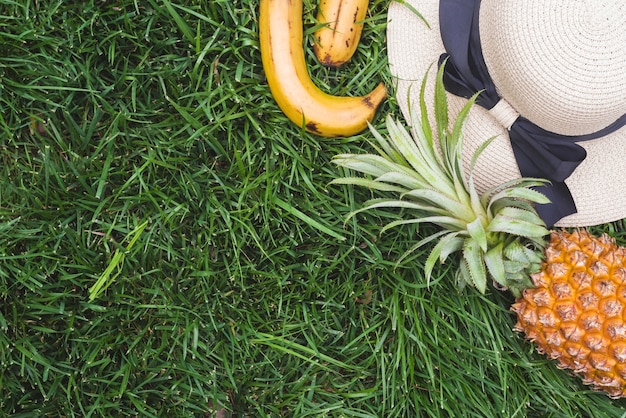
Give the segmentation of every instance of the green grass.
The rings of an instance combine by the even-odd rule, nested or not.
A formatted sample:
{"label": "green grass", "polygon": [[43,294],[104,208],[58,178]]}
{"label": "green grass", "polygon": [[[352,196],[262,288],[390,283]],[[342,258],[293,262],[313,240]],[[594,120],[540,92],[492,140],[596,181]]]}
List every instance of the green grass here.
{"label": "green grass", "polygon": [[[0,412],[11,417],[213,416],[226,410],[231,416],[434,417],[617,417],[624,414],[626,404],[593,392],[540,355],[512,329],[511,296],[491,290],[484,297],[471,288],[460,294],[450,280],[455,263],[437,268],[436,277],[428,288],[421,273],[426,254],[415,254],[396,269],[396,259],[418,239],[434,230],[404,228],[378,235],[387,219],[374,211],[343,223],[346,216],[370,197],[367,191],[328,184],[342,173],[329,162],[335,154],[368,150],[368,133],[345,139],[323,139],[302,132],[286,120],[272,99],[265,82],[258,45],[258,2],[246,0],[168,1],[0,1]],[[311,51],[316,2],[306,0],[307,56],[315,83],[335,95],[364,94],[382,80],[392,86],[384,51],[387,0],[373,0],[359,52],[348,66],[339,70],[320,68]],[[374,124],[383,131],[383,114],[400,114],[392,98],[382,108]],[[623,222],[603,226],[625,244]]]}

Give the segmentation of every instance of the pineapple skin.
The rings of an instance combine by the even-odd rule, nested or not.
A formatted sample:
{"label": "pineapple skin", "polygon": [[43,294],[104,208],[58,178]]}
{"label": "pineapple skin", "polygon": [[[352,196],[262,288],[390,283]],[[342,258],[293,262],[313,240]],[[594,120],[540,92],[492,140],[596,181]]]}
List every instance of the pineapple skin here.
{"label": "pineapple skin", "polygon": [[591,385],[594,389],[604,391],[612,398],[626,397],[626,248],[617,246],[607,234],[597,237],[584,230],[576,230],[570,233],[566,231],[551,231],[550,242],[545,251],[546,257],[541,270],[531,276],[535,287],[526,289],[511,309],[518,315],[515,330],[525,333],[526,338],[538,345],[538,350],[558,362],[557,367],[571,370],[581,376],[585,384]]}

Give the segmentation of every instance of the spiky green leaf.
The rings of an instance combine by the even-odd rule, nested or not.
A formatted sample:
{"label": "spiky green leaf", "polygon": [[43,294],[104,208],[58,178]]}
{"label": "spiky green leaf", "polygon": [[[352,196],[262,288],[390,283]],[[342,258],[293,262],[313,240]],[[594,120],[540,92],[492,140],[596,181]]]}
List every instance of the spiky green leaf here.
{"label": "spiky green leaf", "polygon": [[467,182],[463,165],[463,131],[470,111],[479,93],[477,93],[471,97],[458,114],[453,124],[453,128],[450,137],[449,147],[453,151],[451,156],[455,177],[464,185],[466,190],[468,189]]}
{"label": "spiky green leaf", "polygon": [[[426,147],[425,147],[432,155],[431,161],[440,167],[444,166],[441,154],[436,150],[433,131],[430,125],[429,115],[425,99],[425,92],[430,66],[423,80],[420,89],[420,101],[421,123],[417,122],[420,120],[414,112],[414,108],[411,108],[411,122],[414,126],[414,130],[418,139],[425,143]],[[415,126],[416,121],[419,126]],[[417,129],[418,127],[422,129]]]}
{"label": "spiky green leaf", "polygon": [[[380,232],[382,234],[388,230],[396,227],[404,225],[417,224],[424,223],[423,218],[417,217],[415,218],[405,219],[401,219],[390,222],[383,227]],[[428,210],[424,212],[431,213],[435,213],[436,209]]]}
{"label": "spiky green leaf", "polygon": [[535,206],[530,202],[525,200],[515,199],[502,198],[489,207],[488,213],[492,218],[503,209],[509,207],[514,207],[523,210],[531,212],[536,212]]}
{"label": "spiky green leaf", "polygon": [[483,224],[483,219],[480,217],[467,224],[466,228],[471,238],[479,245],[480,249],[484,252],[488,252],[487,234]]}
{"label": "spiky green leaf", "polygon": [[474,218],[471,208],[468,207],[448,196],[444,195],[438,191],[426,189],[416,189],[405,193],[404,196],[413,199],[411,200],[423,201],[431,203],[447,212],[450,215],[462,220],[469,222]]}
{"label": "spiky green leaf", "polygon": [[406,193],[408,189],[386,183],[359,177],[343,177],[341,178],[332,180],[330,184],[354,185],[385,192]]}
{"label": "spiky green leaf", "polygon": [[494,136],[490,138],[489,138],[479,145],[472,156],[470,163],[469,172],[471,176],[472,171],[473,172],[478,160],[480,156],[484,151],[497,137],[498,136]]}
{"label": "spiky green leaf", "polygon": [[[392,140],[388,139],[379,132],[368,122],[369,129],[374,137],[375,141],[368,141],[381,156],[389,160],[397,163],[404,166],[407,166],[407,163],[404,157],[397,149],[393,144]],[[387,125],[391,119],[391,115],[387,115],[386,121]]]}
{"label": "spiky green leaf", "polygon": [[[505,189],[491,196],[488,201],[487,206],[487,211],[497,211],[500,207],[511,206],[511,202],[516,202],[520,201],[525,202],[531,202],[537,204],[545,204],[550,203],[550,200],[543,194],[532,189],[524,187],[512,187],[514,188]],[[499,201],[503,200],[503,202]]]}
{"label": "spiky green leaf", "polygon": [[463,260],[467,268],[469,275],[470,282],[469,283],[476,287],[481,293],[485,294],[487,283],[487,273],[485,265],[484,254],[479,245],[474,239],[469,238],[465,240],[463,247]]}
{"label": "spiky green leaf", "polygon": [[333,158],[332,162],[337,165],[365,174],[377,177],[391,171],[397,171],[404,172],[408,171],[406,167],[378,155],[368,154],[357,155],[355,154],[341,154]]}
{"label": "spiky green leaf", "polygon": [[440,237],[446,235],[451,235],[450,231],[443,230],[435,233],[424,238],[411,246],[396,262],[396,266],[401,264],[403,260],[409,256],[414,252],[425,245],[431,242],[436,240]]}
{"label": "spiky green leaf", "polygon": [[363,208],[357,209],[357,212],[374,209],[381,208],[401,208],[414,210],[420,213],[425,208],[431,207],[428,205],[424,205],[423,203],[406,200],[390,199],[379,198],[366,201]]}
{"label": "spiky green leaf", "polygon": [[468,190],[469,202],[469,206],[477,219],[480,218],[482,223],[489,218],[489,214],[486,209],[481,203],[480,196],[477,191],[473,180],[473,176],[470,174],[467,184]]}
{"label": "spiky green leaf", "polygon": [[430,281],[434,267],[438,261],[442,263],[444,262],[450,254],[460,251],[463,247],[464,239],[458,236],[458,233],[450,233],[447,231],[442,231],[445,235],[433,248],[426,261],[424,267],[424,273],[428,284]]}
{"label": "spiky green leaf", "polygon": [[414,175],[409,174],[405,172],[391,171],[386,173],[385,173],[375,179],[376,182],[391,183],[400,185],[409,190],[407,192],[414,189],[418,188],[428,187],[428,183],[425,182],[421,179]]}
{"label": "spiky green leaf", "polygon": [[416,133],[412,136],[402,125],[399,121],[388,120],[387,125],[391,135],[394,139],[394,144],[401,153],[406,156],[407,161],[418,176],[429,184],[425,187],[436,188],[449,195],[454,193],[454,189],[451,184],[448,173],[438,163],[435,157],[439,153],[432,146],[432,138],[428,139],[421,135],[419,129],[415,130]]}
{"label": "spiky green leaf", "polygon": [[485,253],[484,257],[485,263],[490,274],[493,279],[498,283],[503,286],[507,286],[507,282],[506,271],[504,263],[503,243],[501,242],[491,248]]}
{"label": "spiky green leaf", "polygon": [[448,116],[447,93],[443,81],[443,72],[446,61],[440,66],[437,72],[437,79],[435,84],[434,105],[435,118],[438,136],[442,144],[442,152],[444,156],[444,161],[449,161],[449,158],[445,155],[451,151],[445,144],[448,133],[449,122],[448,121]]}
{"label": "spiky green leaf", "polygon": [[529,211],[513,207],[506,207],[497,213],[489,225],[486,231],[493,232],[498,232],[510,234],[522,237],[542,237],[550,233],[545,227],[543,223],[536,213]]}

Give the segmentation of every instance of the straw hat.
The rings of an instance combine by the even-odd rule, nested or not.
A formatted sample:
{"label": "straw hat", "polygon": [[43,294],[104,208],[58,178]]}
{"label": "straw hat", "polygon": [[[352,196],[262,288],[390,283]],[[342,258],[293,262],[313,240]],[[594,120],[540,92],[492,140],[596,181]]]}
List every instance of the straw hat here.
{"label": "straw hat", "polygon": [[[473,175],[480,191],[521,176],[512,146],[508,128],[520,116],[539,128],[552,133],[569,136],[591,136],[612,126],[610,132],[594,139],[574,142],[584,148],[582,161],[564,181],[575,203],[576,212],[559,220],[555,226],[589,226],[626,218],[626,126],[615,122],[624,121],[626,112],[626,2],[622,0],[481,0],[443,0],[450,6],[452,20],[458,19],[457,7],[479,7],[476,15],[484,63],[501,101],[490,110],[477,105],[471,110],[464,133],[466,164],[478,146],[490,137],[497,136],[479,158]],[[388,49],[390,69],[397,81],[396,96],[405,118],[409,120],[409,106],[418,110],[420,84],[427,73],[429,81],[426,91],[426,103],[432,105],[437,66],[440,56],[446,52],[440,29],[440,0],[405,0],[401,2],[392,1],[388,11]],[[450,116],[454,117],[468,100],[448,92]],[[446,31],[455,30],[457,26],[445,23]],[[429,24],[429,28],[415,12],[419,12]]]}

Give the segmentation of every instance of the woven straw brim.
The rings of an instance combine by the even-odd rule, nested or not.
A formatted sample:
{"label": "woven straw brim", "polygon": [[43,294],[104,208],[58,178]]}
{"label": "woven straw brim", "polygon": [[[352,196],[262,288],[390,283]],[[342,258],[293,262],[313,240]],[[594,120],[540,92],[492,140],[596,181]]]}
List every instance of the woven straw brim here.
{"label": "woven straw brim", "polygon": [[[429,83],[426,89],[426,102],[430,107],[429,113],[433,124],[432,108],[437,59],[444,51],[439,31],[438,16],[439,0],[406,0],[408,4],[420,12],[429,23],[430,30],[424,23],[408,6],[392,1],[388,11],[388,25],[387,38],[390,70],[396,80],[395,93],[400,107],[406,120],[410,120],[410,107],[419,112],[419,96],[421,82],[428,72]],[[578,227],[595,225],[626,218],[626,127],[600,139],[579,143],[587,150],[587,158],[566,181],[575,200],[578,212],[559,221],[555,226],[564,227]],[[476,106],[470,112],[464,132],[464,160],[467,167],[475,150],[488,139],[495,136],[495,140],[483,151],[474,170],[476,185],[481,192],[512,179],[519,178],[520,174],[510,145],[507,131],[483,108]],[[450,118],[454,118],[467,101],[448,93]]]}

